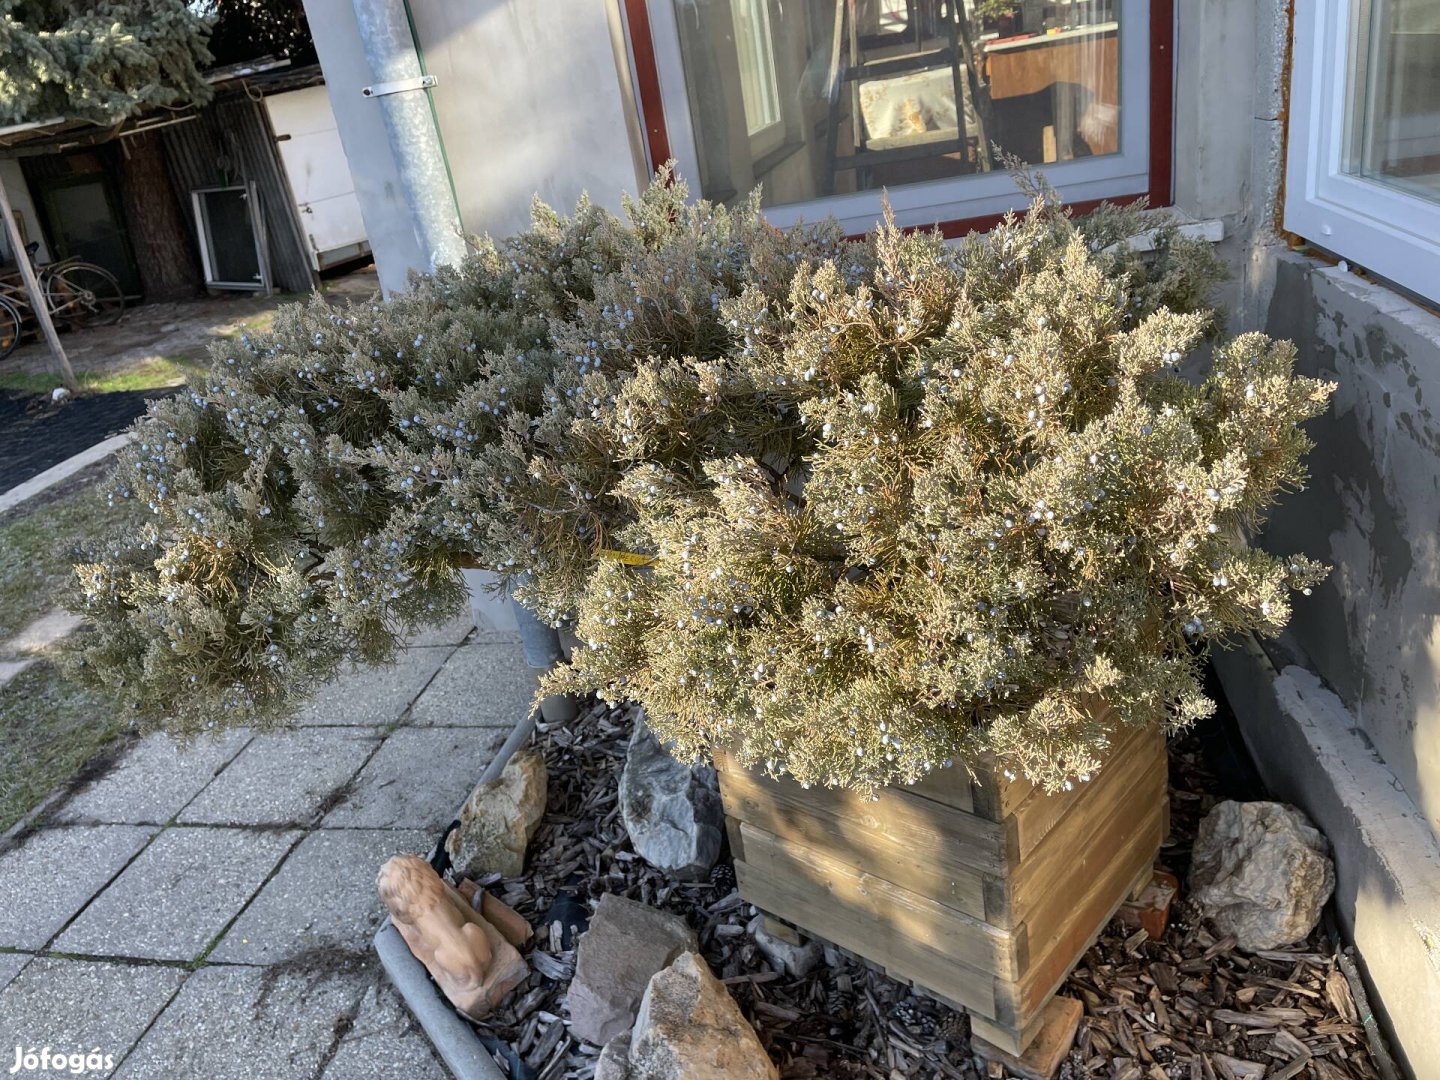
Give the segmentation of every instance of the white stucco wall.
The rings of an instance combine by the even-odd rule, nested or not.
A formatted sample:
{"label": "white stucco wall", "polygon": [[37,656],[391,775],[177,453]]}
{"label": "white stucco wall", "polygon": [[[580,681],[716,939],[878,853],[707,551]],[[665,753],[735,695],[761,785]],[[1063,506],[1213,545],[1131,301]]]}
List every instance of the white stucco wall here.
{"label": "white stucco wall", "polygon": [[[41,245],[37,257],[40,262],[49,261],[50,254],[45,244],[38,216],[19,162],[13,159],[0,159],[0,177],[3,181],[13,209],[19,214],[24,224],[23,231],[30,241],[39,241]],[[15,259],[9,249],[8,232],[0,227],[0,260],[13,263]]]}
{"label": "white stucco wall", "polygon": [[427,71],[440,80],[432,95],[465,229],[505,237],[528,225],[531,199],[536,195],[563,212],[586,190],[596,203],[618,211],[621,191],[635,192],[637,186],[604,4],[596,0],[411,0],[411,9]]}

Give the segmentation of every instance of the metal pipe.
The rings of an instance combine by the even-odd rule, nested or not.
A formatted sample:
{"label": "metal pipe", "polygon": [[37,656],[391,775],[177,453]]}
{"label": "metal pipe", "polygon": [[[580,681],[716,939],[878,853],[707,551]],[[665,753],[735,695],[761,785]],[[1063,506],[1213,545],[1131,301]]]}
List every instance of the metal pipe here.
{"label": "metal pipe", "polygon": [[356,24],[366,57],[376,83],[370,90],[382,109],[389,141],[416,236],[428,270],[460,263],[466,252],[459,214],[450,184],[440,137],[427,94],[433,80],[426,81],[403,0],[353,0]]}

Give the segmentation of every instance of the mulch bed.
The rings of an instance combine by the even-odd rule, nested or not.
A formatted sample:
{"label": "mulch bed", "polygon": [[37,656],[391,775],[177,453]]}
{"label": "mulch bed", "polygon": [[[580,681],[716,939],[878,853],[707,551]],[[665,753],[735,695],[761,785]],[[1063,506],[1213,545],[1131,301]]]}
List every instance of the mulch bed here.
{"label": "mulch bed", "polygon": [[[617,787],[635,711],[596,703],[569,726],[540,725],[534,740],[549,766],[548,812],[530,848],[526,876],[482,882],[537,926],[530,978],[490,1020],[475,1027],[513,1079],[590,1078],[600,1049],[574,1040],[564,1022],[564,997],[574,966],[574,929],[582,929],[593,898],[610,891],[681,915],[697,932],[703,952],[759,1033],[784,1078],[873,1078],[877,1080],[1000,1077],[1004,1071],[972,1059],[967,1018],[833,949],[812,974],[796,980],[773,971],[745,929],[755,911],[735,892],[732,866],[723,861],[707,884],[674,882],[633,854],[620,816]],[[1062,991],[1086,1006],[1074,1049],[1059,1073],[1063,1078],[1104,1077],[1113,1080],[1332,1080],[1381,1077],[1371,1060],[1347,979],[1336,965],[1335,946],[1320,929],[1292,948],[1248,955],[1217,936],[1181,904],[1160,942],[1115,921],[1083,959]],[[1160,860],[1183,877],[1196,824],[1217,799],[1218,782],[1205,767],[1196,735],[1172,744],[1172,835]]]}

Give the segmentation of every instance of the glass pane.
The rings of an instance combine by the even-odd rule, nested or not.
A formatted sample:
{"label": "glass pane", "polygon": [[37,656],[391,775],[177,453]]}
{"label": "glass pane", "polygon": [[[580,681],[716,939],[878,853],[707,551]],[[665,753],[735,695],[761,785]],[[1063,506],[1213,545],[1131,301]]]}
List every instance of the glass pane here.
{"label": "glass pane", "polygon": [[1440,202],[1440,0],[1374,0],[1358,6],[1352,81],[1348,171]]}
{"label": "glass pane", "polygon": [[708,198],[731,202],[761,184],[765,205],[789,204],[828,196],[982,173],[1000,166],[992,148],[1036,164],[1119,152],[1119,0],[674,0],[703,193]]}
{"label": "glass pane", "polygon": [[251,217],[248,192],[244,189],[225,189],[204,192],[201,196],[205,219],[205,230],[209,245],[209,257],[215,281],[236,284],[260,283],[262,279]]}

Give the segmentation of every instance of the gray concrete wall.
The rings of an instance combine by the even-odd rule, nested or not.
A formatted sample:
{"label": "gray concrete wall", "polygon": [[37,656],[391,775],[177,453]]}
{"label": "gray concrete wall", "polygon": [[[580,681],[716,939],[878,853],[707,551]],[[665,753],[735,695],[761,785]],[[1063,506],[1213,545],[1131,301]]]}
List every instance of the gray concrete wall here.
{"label": "gray concrete wall", "polygon": [[1275,549],[1303,551],[1336,567],[1326,582],[1298,603],[1291,634],[1314,668],[1336,692],[1396,775],[1432,830],[1440,832],[1440,424],[1432,412],[1440,400],[1440,320],[1391,291],[1343,270],[1289,254],[1276,259],[1275,286],[1264,330],[1298,343],[1301,371],[1339,384],[1331,409],[1307,428],[1318,445],[1309,462],[1314,481],[1307,491],[1285,499],[1272,518],[1264,542]]}

